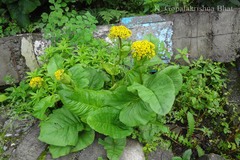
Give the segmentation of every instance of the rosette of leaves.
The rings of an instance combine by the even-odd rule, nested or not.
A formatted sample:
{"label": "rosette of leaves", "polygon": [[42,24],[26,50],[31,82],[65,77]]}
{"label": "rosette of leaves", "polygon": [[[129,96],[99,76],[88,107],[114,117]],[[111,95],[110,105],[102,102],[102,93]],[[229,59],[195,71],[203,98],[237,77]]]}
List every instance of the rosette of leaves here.
{"label": "rosette of leaves", "polygon": [[[116,88],[112,90],[105,89],[104,85],[108,80],[109,76],[107,72],[87,66],[83,66],[77,63],[65,71],[71,78],[71,84],[64,84],[60,82],[55,95],[43,99],[34,106],[34,114],[37,118],[42,119],[40,126],[41,131],[38,139],[50,145],[49,149],[53,157],[55,158],[83,149],[92,143],[94,139],[94,131],[110,137],[100,142],[108,152],[109,159],[117,159],[120,157],[125,145],[126,138],[131,135],[135,127],[144,126],[150,123],[155,123],[158,115],[166,115],[171,109],[176,96],[180,89],[182,84],[182,77],[177,66],[170,66],[154,74],[145,73],[142,75],[143,79],[142,84],[139,80],[139,74],[131,69],[125,74],[128,76],[121,78],[121,83],[117,83]],[[64,59],[59,55],[54,55],[49,61],[47,68],[48,74],[55,81],[54,76],[54,72],[64,67]],[[59,99],[63,105],[61,108],[57,109],[52,108]],[[50,115],[49,110],[54,110]],[[116,149],[112,150],[111,147]]]}

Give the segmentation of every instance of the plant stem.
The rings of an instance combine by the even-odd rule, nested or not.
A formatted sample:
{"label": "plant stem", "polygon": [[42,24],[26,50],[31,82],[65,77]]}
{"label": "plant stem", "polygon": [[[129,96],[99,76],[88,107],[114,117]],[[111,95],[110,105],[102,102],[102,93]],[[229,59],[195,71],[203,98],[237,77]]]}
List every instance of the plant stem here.
{"label": "plant stem", "polygon": [[141,69],[139,75],[140,73],[140,84],[143,84],[143,79],[142,72]]}
{"label": "plant stem", "polygon": [[119,58],[117,64],[120,64],[121,60],[122,53],[121,48],[122,50],[122,41],[120,37],[118,37],[119,43]]}
{"label": "plant stem", "polygon": [[111,77],[112,87],[114,85],[115,81],[115,76],[113,74]]}

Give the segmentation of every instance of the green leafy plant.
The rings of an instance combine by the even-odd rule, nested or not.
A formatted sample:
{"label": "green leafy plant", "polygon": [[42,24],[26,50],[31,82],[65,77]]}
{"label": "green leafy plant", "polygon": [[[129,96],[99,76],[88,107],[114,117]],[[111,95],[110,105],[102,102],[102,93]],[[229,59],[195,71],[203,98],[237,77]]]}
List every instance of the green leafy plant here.
{"label": "green leafy plant", "polygon": [[[80,151],[90,145],[94,139],[95,132],[103,134],[108,138],[99,141],[107,151],[107,154],[110,159],[119,159],[126,143],[126,138],[130,136],[135,128],[142,128],[151,124],[159,123],[162,119],[158,116],[163,116],[170,112],[176,96],[181,88],[182,82],[182,77],[177,66],[171,66],[160,68],[157,73],[151,75],[150,71],[156,64],[161,65],[161,60],[156,55],[154,44],[146,40],[131,42],[126,39],[131,35],[131,31],[124,26],[114,26],[110,31],[109,37],[115,40],[116,45],[110,45],[101,40],[93,39],[89,39],[88,43],[79,39],[78,43],[72,41],[74,37],[69,36],[47,49],[45,55],[39,59],[43,60],[42,67],[32,72],[28,73],[28,78],[26,82],[22,82],[21,87],[13,87],[7,91],[12,92],[9,97],[11,103],[18,102],[25,105],[32,106],[31,109],[25,108],[27,110],[32,112],[33,116],[41,120],[39,139],[49,145],[49,150],[54,158],[60,157],[72,152]],[[149,49],[139,50],[138,46],[146,45]],[[115,28],[120,27],[120,30]]]}
{"label": "green leafy plant", "polygon": [[193,116],[191,112],[188,112],[187,114],[188,128],[187,137],[188,137],[192,136],[194,131],[195,125],[194,117]]}
{"label": "green leafy plant", "polygon": [[104,20],[102,21],[108,24],[111,22],[112,23],[118,22],[122,16],[123,18],[127,13],[127,11],[123,11],[110,9],[106,9],[102,10],[98,12],[99,16]]}
{"label": "green leafy plant", "polygon": [[187,150],[183,153],[182,157],[173,157],[172,160],[191,160],[192,151],[193,150],[189,149]]}
{"label": "green leafy plant", "polygon": [[114,139],[110,137],[106,137],[104,140],[100,139],[99,140],[99,144],[103,145],[105,150],[107,151],[107,157],[110,159],[114,160],[118,160],[122,154],[123,150],[125,147],[126,143],[126,139]]}
{"label": "green leafy plant", "polygon": [[79,43],[88,42],[91,40],[93,31],[96,27],[94,24],[97,22],[93,16],[88,12],[82,15],[81,16],[78,12],[67,7],[67,3],[60,1],[62,0],[58,1],[51,0],[52,6],[50,6],[51,10],[52,10],[50,14],[44,13],[42,15],[42,27],[44,31],[44,36],[46,39],[50,39],[52,43],[56,43],[60,41],[61,39],[65,39],[69,41],[73,44],[76,45],[77,41]]}
{"label": "green leafy plant", "polygon": [[[175,133],[172,135],[167,134],[169,138],[173,140],[177,145],[181,144],[189,148],[196,149],[200,157],[205,152],[211,152],[218,153],[229,159],[234,159],[239,152],[236,148],[237,144],[233,137],[240,131],[234,127],[237,123],[233,124],[231,119],[234,119],[235,115],[238,115],[239,113],[232,114],[224,107],[228,104],[230,108],[234,107],[230,105],[227,99],[229,93],[224,90],[227,81],[226,76],[227,71],[223,64],[218,62],[213,62],[210,60],[204,60],[201,56],[200,59],[193,61],[183,60],[189,64],[188,66],[181,66],[181,73],[182,73],[184,82],[181,90],[176,99],[173,110],[170,114],[171,119],[167,119],[167,123],[176,125],[181,131],[177,134]],[[183,50],[180,50],[180,54],[175,58],[177,62],[188,52]],[[215,146],[219,149],[214,149],[210,146]],[[191,146],[188,145],[188,141],[192,142]],[[206,143],[212,144],[206,147]],[[202,139],[198,136],[203,134]],[[184,139],[184,143],[182,143]]]}

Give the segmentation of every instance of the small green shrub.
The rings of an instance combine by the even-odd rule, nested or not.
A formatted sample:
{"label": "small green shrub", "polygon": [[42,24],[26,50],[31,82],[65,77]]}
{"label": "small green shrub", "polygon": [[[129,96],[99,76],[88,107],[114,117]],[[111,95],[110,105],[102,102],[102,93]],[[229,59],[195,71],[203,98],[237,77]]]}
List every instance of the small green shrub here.
{"label": "small green shrub", "polygon": [[51,0],[52,6],[50,6],[51,10],[52,10],[50,14],[44,13],[42,15],[42,22],[43,20],[42,26],[44,34],[45,39],[50,39],[53,44],[58,42],[62,39],[64,39],[68,41],[72,44],[77,45],[77,43],[86,43],[90,41],[93,37],[92,33],[95,28],[96,28],[95,24],[97,23],[96,19],[89,13],[87,12],[81,16],[78,12],[67,7],[67,3]]}

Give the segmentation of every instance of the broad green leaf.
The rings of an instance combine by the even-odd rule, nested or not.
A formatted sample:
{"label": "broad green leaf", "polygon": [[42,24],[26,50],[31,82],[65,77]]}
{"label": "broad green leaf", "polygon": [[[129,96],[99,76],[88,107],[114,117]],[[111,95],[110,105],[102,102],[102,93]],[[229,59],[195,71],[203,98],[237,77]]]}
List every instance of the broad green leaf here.
{"label": "broad green leaf", "polygon": [[146,65],[151,66],[158,65],[162,63],[163,63],[163,61],[160,56],[155,56],[149,60],[145,62]]}
{"label": "broad green leaf", "polygon": [[235,135],[235,142],[237,145],[238,147],[240,143],[240,133],[239,133]]}
{"label": "broad green leaf", "polygon": [[18,3],[20,10],[21,8],[22,13],[27,14],[28,14],[34,11],[37,7],[41,5],[40,1],[38,0],[19,0]]}
{"label": "broad green leaf", "polygon": [[103,88],[105,81],[108,81],[108,77],[107,76],[103,71],[94,69],[95,68],[88,68],[86,69],[90,76],[89,77],[89,88],[94,90],[98,90]]}
{"label": "broad green leaf", "polygon": [[156,115],[151,109],[148,104],[144,102],[139,98],[137,99],[133,100],[129,103],[127,103],[121,111],[119,117],[121,122],[128,126],[135,127],[133,126],[145,125]]}
{"label": "broad green leaf", "polygon": [[85,148],[90,145],[94,141],[94,137],[95,135],[93,130],[91,128],[89,131],[83,130],[85,131],[80,132],[78,136],[78,141],[76,145],[77,146],[57,146],[51,145],[49,146],[49,150],[53,158],[56,158],[67,155],[72,152],[76,152],[81,150]]}
{"label": "broad green leaf", "polygon": [[88,86],[89,82],[88,77],[90,76],[86,69],[85,69],[80,65],[78,64],[69,69],[69,73],[71,74],[71,77],[73,81],[76,86],[76,87],[81,88],[86,88]]}
{"label": "broad green leaf", "polygon": [[137,90],[138,92],[139,97],[144,101],[149,104],[153,111],[161,115],[166,115],[171,109],[175,99],[175,87],[171,79],[168,75],[161,73],[158,72],[144,80],[144,85],[136,84],[132,86],[130,86],[130,90],[135,91],[133,90]]}
{"label": "broad green leaf", "polygon": [[120,72],[120,70],[118,66],[110,63],[103,63],[102,66],[106,71],[108,74],[113,75],[118,75]]}
{"label": "broad green leaf", "polygon": [[140,83],[141,81],[140,77],[139,72],[138,72],[134,70],[129,70],[131,71],[127,72],[126,76],[127,80],[131,83],[129,84],[134,84],[132,83],[136,82]]}
{"label": "broad green leaf", "polygon": [[72,152],[76,152],[81,150],[87,147],[93,143],[95,137],[95,133],[94,130],[91,129],[88,131],[85,130],[79,133],[79,137],[78,141],[76,145],[71,151]]}
{"label": "broad green leaf", "polygon": [[198,157],[200,157],[204,155],[205,153],[203,149],[198,145],[197,144],[196,148],[198,155]]}
{"label": "broad green leaf", "polygon": [[71,148],[73,147],[69,146],[58,146],[50,145],[49,148],[49,150],[52,156],[52,158],[58,158],[62,156],[69,155],[67,154],[71,153]]}
{"label": "broad green leaf", "polygon": [[120,139],[114,139],[110,137],[106,137],[104,140],[100,139],[99,140],[99,144],[103,145],[105,150],[107,151],[107,157],[111,160],[119,160],[124,150],[126,143],[126,138]]}
{"label": "broad green leaf", "polygon": [[6,100],[7,98],[8,97],[3,94],[1,94],[0,97],[0,102],[2,102]]}
{"label": "broad green leaf", "polygon": [[124,58],[128,56],[131,50],[131,47],[126,45],[124,45],[121,49],[121,57]]}
{"label": "broad green leaf", "polygon": [[152,142],[156,134],[160,132],[163,133],[168,133],[170,132],[169,128],[164,125],[163,124],[158,122],[153,122],[155,123],[148,123],[147,125],[141,126],[139,128],[142,138],[144,138],[144,140],[148,142]]}
{"label": "broad green leaf", "polygon": [[235,5],[240,6],[240,1],[238,0],[231,0],[229,1]]}
{"label": "broad green leaf", "polygon": [[45,113],[47,109],[48,108],[53,106],[58,99],[59,98],[55,95],[50,95],[52,96],[48,96],[42,99],[36,104],[33,107],[33,116],[34,116],[39,119],[42,120],[44,120],[47,116],[46,117]]}
{"label": "broad green leaf", "polygon": [[159,73],[163,73],[169,76],[171,79],[175,87],[175,95],[177,95],[180,90],[182,86],[182,80],[183,82],[182,74],[180,73],[178,68],[180,67],[177,66],[170,66],[166,68]]}
{"label": "broad green leaf", "polygon": [[72,146],[76,145],[76,144],[78,140],[78,132],[82,130],[83,130],[83,126],[79,118],[73,114],[68,110],[65,108],[60,108],[62,109],[54,110],[53,112],[46,121],[42,121],[40,124],[40,133],[39,140],[40,140],[48,144],[54,145],[57,146],[65,146],[72,145]]}
{"label": "broad green leaf", "polygon": [[128,91],[126,86],[122,86],[122,85],[118,87],[112,92],[112,94],[106,97],[106,101],[107,101],[106,103],[110,106],[114,106],[114,108],[121,109],[123,108],[125,104],[129,103],[138,99],[139,99],[139,97]]}
{"label": "broad green leaf", "polygon": [[190,149],[186,150],[183,154],[182,158],[184,159],[182,160],[191,160],[192,151],[193,150]]}
{"label": "broad green leaf", "polygon": [[184,160],[180,157],[174,157],[170,160]]}
{"label": "broad green leaf", "polygon": [[87,122],[90,126],[92,128],[98,132],[111,137],[114,138],[124,138],[128,136],[132,133],[132,128],[126,126],[121,122],[119,120],[119,110],[115,109],[111,107],[104,107],[106,108],[102,108],[95,111],[88,117]]}
{"label": "broad green leaf", "polygon": [[60,55],[56,54],[55,56],[51,58],[47,66],[48,75],[52,77],[54,77],[54,73],[59,69],[63,69],[63,64],[64,60]]}
{"label": "broad green leaf", "polygon": [[17,5],[15,3],[7,5],[9,13],[10,13],[12,19],[16,20],[18,24],[22,27],[26,27],[30,24],[30,20],[28,14],[24,14],[21,10],[22,9],[17,6],[19,5]]}
{"label": "broad green leaf", "polygon": [[59,91],[59,94],[62,101],[66,108],[67,108],[73,113],[77,115],[81,118],[82,121],[86,122],[87,116],[88,118],[89,113],[95,110],[104,106],[105,104],[105,97],[106,97],[111,93],[107,91],[96,91],[84,89],[74,90],[68,90],[66,89],[64,90]]}
{"label": "broad green leaf", "polygon": [[176,55],[175,55],[174,59],[177,60],[181,58],[181,56],[182,55],[178,54]]}
{"label": "broad green leaf", "polygon": [[151,109],[156,113],[161,115],[165,115],[171,110],[175,97],[175,91],[174,86],[171,80],[167,75],[164,74],[160,74],[162,75],[157,77],[157,76],[153,79],[152,80],[151,84],[149,84],[148,88],[138,83],[132,83],[134,84],[130,86],[129,85],[128,90],[134,93],[136,91],[141,99],[145,102],[149,104]]}
{"label": "broad green leaf", "polygon": [[193,136],[191,135],[193,134],[195,127],[195,122],[194,117],[191,112],[188,112],[187,115],[188,124],[187,137]]}

